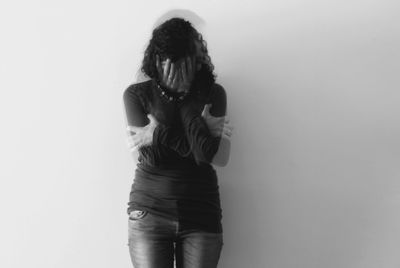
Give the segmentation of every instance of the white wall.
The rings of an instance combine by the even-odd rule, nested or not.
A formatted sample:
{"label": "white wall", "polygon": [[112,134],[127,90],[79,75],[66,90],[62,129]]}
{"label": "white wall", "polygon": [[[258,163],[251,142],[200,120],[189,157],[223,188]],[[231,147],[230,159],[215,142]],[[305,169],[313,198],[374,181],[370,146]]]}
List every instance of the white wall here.
{"label": "white wall", "polygon": [[122,92],[134,79],[154,23],[169,9],[186,9],[179,13],[194,19],[206,39],[220,82],[228,92],[228,112],[235,126],[230,164],[218,169],[224,217],[224,246],[219,267],[318,268],[400,268],[399,248],[400,244],[400,157],[399,28],[398,3],[389,0],[349,1],[226,1],[136,1],[20,1],[1,5],[0,27],[1,31],[0,55],[1,189],[0,267],[70,268],[97,267],[131,267],[128,251],[126,205],[133,177],[134,163],[125,144],[125,116],[122,104]]}

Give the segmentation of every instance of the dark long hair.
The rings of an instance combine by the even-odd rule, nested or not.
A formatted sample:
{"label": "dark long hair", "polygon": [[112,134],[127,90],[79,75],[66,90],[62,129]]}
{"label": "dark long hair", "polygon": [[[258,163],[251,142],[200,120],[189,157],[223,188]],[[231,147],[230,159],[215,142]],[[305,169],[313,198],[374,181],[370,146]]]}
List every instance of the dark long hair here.
{"label": "dark long hair", "polygon": [[173,63],[174,62],[183,57],[194,55],[196,51],[195,39],[200,42],[202,51],[205,56],[201,61],[201,68],[196,72],[192,86],[195,90],[201,92],[208,91],[215,82],[216,78],[216,74],[214,74],[214,66],[208,53],[207,44],[200,33],[194,28],[190,22],[182,18],[175,17],[166,21],[154,29],[152,33],[152,36],[145,51],[142,63],[141,70],[147,77],[154,79],[158,82],[158,74],[156,66],[156,54],[160,55],[160,60],[162,61],[169,57]]}

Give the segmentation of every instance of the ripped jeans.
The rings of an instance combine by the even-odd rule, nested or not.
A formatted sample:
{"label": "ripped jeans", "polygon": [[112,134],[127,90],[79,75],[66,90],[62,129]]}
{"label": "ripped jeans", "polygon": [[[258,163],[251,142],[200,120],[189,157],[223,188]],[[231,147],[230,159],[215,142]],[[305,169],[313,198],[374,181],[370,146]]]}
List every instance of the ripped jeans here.
{"label": "ripped jeans", "polygon": [[175,220],[168,219],[143,210],[132,210],[128,219],[128,243],[131,260],[134,268],[174,268],[174,261],[177,268],[213,268],[217,267],[223,245],[223,234],[206,232],[199,229],[192,229],[177,231],[179,222]]}

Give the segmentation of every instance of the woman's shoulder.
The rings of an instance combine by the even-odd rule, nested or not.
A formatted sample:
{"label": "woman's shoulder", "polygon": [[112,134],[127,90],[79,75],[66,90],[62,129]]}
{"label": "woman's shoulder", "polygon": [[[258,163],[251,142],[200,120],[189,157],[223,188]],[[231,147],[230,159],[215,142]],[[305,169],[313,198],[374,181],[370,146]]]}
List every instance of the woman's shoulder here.
{"label": "woman's shoulder", "polygon": [[136,82],[131,84],[125,89],[124,93],[127,92],[131,93],[142,94],[149,91],[149,90],[151,86],[152,80],[146,80],[148,81]]}
{"label": "woman's shoulder", "polygon": [[225,88],[220,84],[218,83],[214,83],[211,88],[211,90],[210,95],[209,95],[211,99],[226,99],[226,95],[227,96]]}
{"label": "woman's shoulder", "polygon": [[215,97],[224,96],[226,95],[225,90],[221,84],[214,82],[214,83],[207,87],[204,87],[198,90],[197,91],[196,95],[197,93],[198,98],[205,101],[209,101]]}
{"label": "woman's shoulder", "polygon": [[138,97],[142,102],[144,104],[151,100],[152,98],[152,94],[151,90],[152,86],[152,80],[148,80],[146,81],[133,83],[131,84],[124,90],[123,94],[124,98],[130,96]]}
{"label": "woman's shoulder", "polygon": [[215,92],[221,93],[225,93],[225,88],[220,84],[216,82],[212,85],[212,91]]}

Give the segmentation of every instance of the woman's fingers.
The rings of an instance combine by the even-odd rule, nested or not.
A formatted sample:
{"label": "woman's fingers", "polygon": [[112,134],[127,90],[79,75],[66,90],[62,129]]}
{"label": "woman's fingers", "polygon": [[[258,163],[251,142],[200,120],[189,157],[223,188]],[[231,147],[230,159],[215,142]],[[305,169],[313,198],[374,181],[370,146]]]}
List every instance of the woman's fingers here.
{"label": "woman's fingers", "polygon": [[137,149],[138,147],[135,145],[136,144],[129,140],[127,141],[128,149],[131,151],[133,151]]}
{"label": "woman's fingers", "polygon": [[171,67],[171,63],[170,65],[171,62],[169,58],[167,58],[166,63],[164,69],[163,77],[164,81],[166,79],[168,79]]}
{"label": "woman's fingers", "polygon": [[224,133],[229,136],[231,136],[233,131],[233,129],[228,127],[225,127],[224,125],[223,132]]}
{"label": "woman's fingers", "polygon": [[144,146],[144,142],[142,137],[137,135],[134,135],[127,138],[128,147],[131,149],[134,147],[140,148],[143,144]]}
{"label": "woman's fingers", "polygon": [[205,104],[201,115],[204,117],[208,116],[210,114],[209,111],[212,105],[213,104]]}
{"label": "woman's fingers", "polygon": [[231,133],[224,131],[221,133],[221,136],[224,136],[230,138],[231,137]]}
{"label": "woman's fingers", "polygon": [[229,140],[231,137],[226,134],[227,133],[222,133],[221,137],[225,139]]}
{"label": "woman's fingers", "polygon": [[170,86],[173,82],[174,76],[175,78],[175,72],[176,74],[175,70],[176,68],[174,63],[171,63],[170,72],[169,70],[167,81],[167,85]]}
{"label": "woman's fingers", "polygon": [[[145,127],[127,126],[127,130],[128,134],[127,143],[128,141],[129,146],[138,146],[140,147],[143,142],[143,139],[144,131],[146,131]],[[128,132],[134,132],[133,134]]]}
{"label": "woman's fingers", "polygon": [[182,66],[180,70],[181,82],[184,83],[182,84],[187,83],[187,76],[185,70],[184,72],[184,67]]}
{"label": "woman's fingers", "polygon": [[234,127],[230,125],[220,125],[218,126],[217,126],[212,129],[211,128],[211,132],[215,134],[214,136],[219,136],[223,135],[232,136]]}
{"label": "woman's fingers", "polygon": [[132,135],[135,135],[135,133],[134,133],[130,130],[126,129],[128,130],[126,130],[127,134],[128,137]]}
{"label": "woman's fingers", "polygon": [[139,144],[131,143],[128,145],[128,147],[131,152],[136,151],[140,148]]}
{"label": "woman's fingers", "polygon": [[140,141],[140,137],[137,135],[132,135],[127,138],[127,143],[133,145],[137,145]]}
{"label": "woman's fingers", "polygon": [[187,81],[187,69],[186,58],[182,61],[181,65],[181,69],[182,77],[185,82]]}
{"label": "woman's fingers", "polygon": [[148,125],[156,125],[158,124],[158,120],[156,119],[154,115],[150,114],[147,114],[147,118],[148,117],[150,121]]}
{"label": "woman's fingers", "polygon": [[182,88],[183,90],[187,90],[191,83],[194,78],[196,69],[195,70],[196,64],[196,55],[190,55],[185,57],[180,63],[174,62],[168,57],[165,62],[161,62],[161,58],[160,55],[156,54],[156,67],[157,71],[160,75],[163,82],[165,86],[176,89],[177,88]]}
{"label": "woman's fingers", "polygon": [[[128,136],[138,136],[143,135],[144,132],[147,131],[147,125],[142,127],[140,127],[128,125],[126,129]],[[154,124],[159,122],[155,119],[155,117],[150,114],[151,118],[149,116],[150,121],[148,125],[152,123]],[[132,132],[134,133],[129,133]]]}
{"label": "woman's fingers", "polygon": [[170,87],[174,89],[178,86],[179,76],[179,72],[176,72],[175,71],[174,76],[171,83]]}
{"label": "woman's fingers", "polygon": [[226,131],[232,134],[234,129],[233,126],[228,125],[224,125],[224,131]]}
{"label": "woman's fingers", "polygon": [[131,131],[132,132],[137,133],[142,131],[142,127],[139,127],[128,125],[126,129],[127,131]]}
{"label": "woman's fingers", "polygon": [[187,62],[187,72],[189,76],[191,76],[193,72],[194,68],[193,67],[193,57],[188,57]]}
{"label": "woman's fingers", "polygon": [[159,55],[157,53],[156,58],[156,65],[157,71],[161,77],[163,74],[163,70],[161,64]]}
{"label": "woman's fingers", "polygon": [[[148,113],[148,117],[150,121],[149,124],[143,127],[139,127],[128,125],[127,128],[128,134],[127,141],[129,149],[132,150],[140,149],[140,148],[149,144],[151,144],[152,140],[152,136],[154,131],[154,125],[158,124],[157,120],[153,115],[149,114]],[[133,134],[129,133],[130,131],[135,133]],[[152,131],[151,133],[148,131]]]}
{"label": "woman's fingers", "polygon": [[231,132],[226,129],[223,128],[221,129],[216,130],[216,129],[212,131],[213,136],[218,137],[227,138],[225,139],[230,139],[232,135],[232,132]]}

